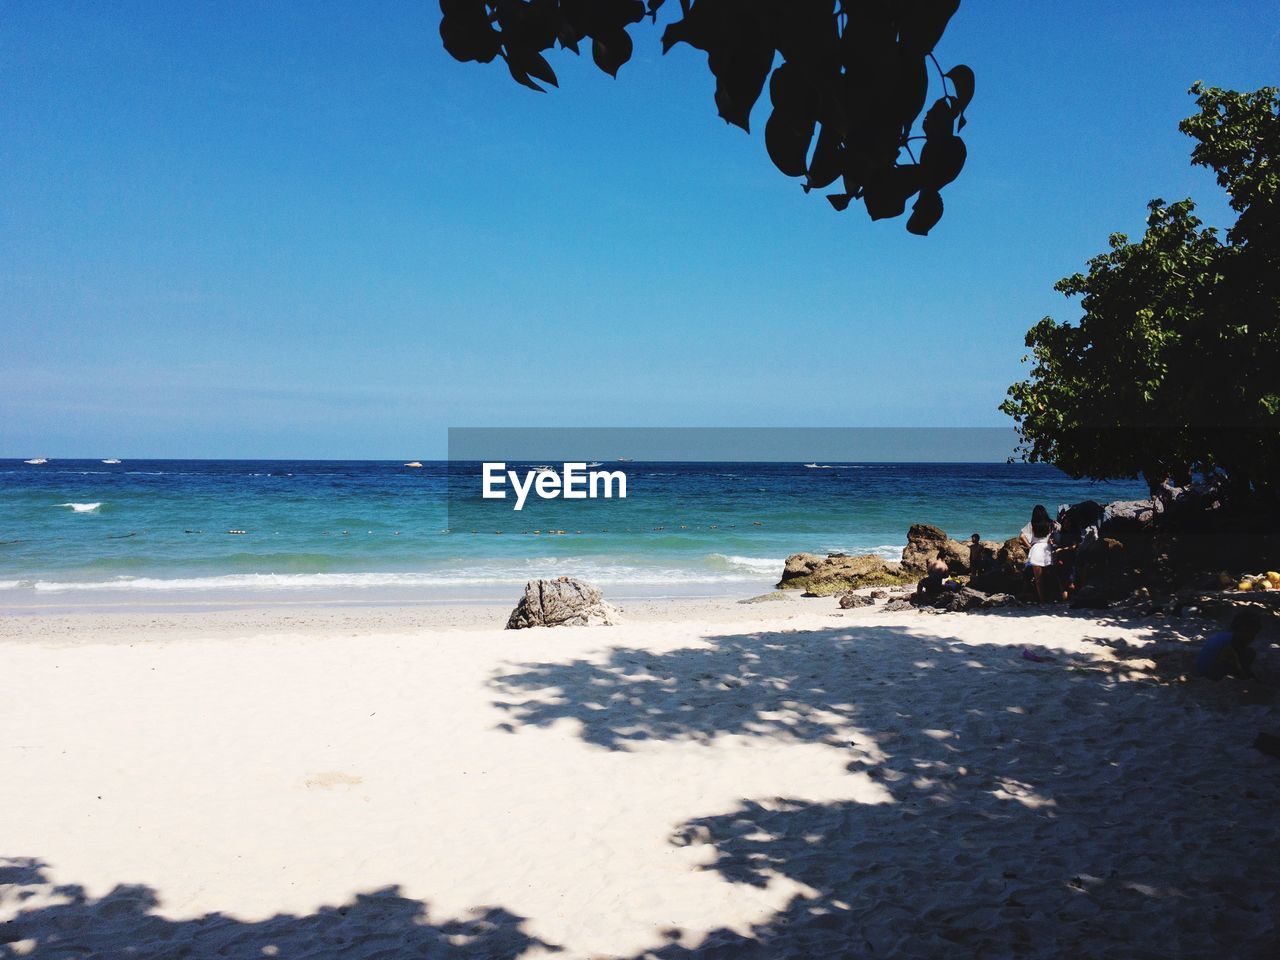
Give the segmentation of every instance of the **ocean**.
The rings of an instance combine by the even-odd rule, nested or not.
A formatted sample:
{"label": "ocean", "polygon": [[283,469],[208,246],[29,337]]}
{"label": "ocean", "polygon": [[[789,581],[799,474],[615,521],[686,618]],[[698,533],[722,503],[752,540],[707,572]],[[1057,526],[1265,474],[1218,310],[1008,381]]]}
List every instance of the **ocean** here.
{"label": "ocean", "polygon": [[613,597],[749,594],[772,588],[789,553],[841,551],[899,557],[911,523],[932,522],[960,540],[977,531],[985,539],[1005,540],[1024,525],[1034,505],[1145,497],[1142,484],[1078,482],[1047,465],[992,463],[610,463],[628,474],[627,499],[531,501],[518,513],[508,501],[480,501],[478,465],[455,466],[452,497],[448,462],[425,462],[421,469],[384,461],[279,461],[133,460],[111,465],[95,460],[56,460],[40,465],[0,460],[0,607],[16,608],[72,597],[108,603],[191,599],[246,603],[280,595],[298,600],[394,602],[514,598],[529,578],[572,575],[597,584]]}

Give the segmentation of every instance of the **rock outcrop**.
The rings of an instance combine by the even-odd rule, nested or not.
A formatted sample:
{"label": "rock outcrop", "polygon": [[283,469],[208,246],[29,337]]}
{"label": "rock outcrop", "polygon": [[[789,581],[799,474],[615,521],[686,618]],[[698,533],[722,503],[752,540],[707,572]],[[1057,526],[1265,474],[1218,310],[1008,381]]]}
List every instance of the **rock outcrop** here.
{"label": "rock outcrop", "polygon": [[617,611],[604,601],[600,590],[579,580],[561,576],[554,580],[541,579],[528,582],[523,596],[509,617],[506,629],[519,629],[538,626],[589,625],[612,625],[618,621]]}
{"label": "rock outcrop", "polygon": [[860,587],[891,585],[915,582],[916,577],[903,569],[901,564],[872,555],[852,556],[833,554],[823,557],[814,554],[800,553],[787,558],[782,576],[777,585],[777,589],[800,589],[811,595],[822,596],[841,594]]}

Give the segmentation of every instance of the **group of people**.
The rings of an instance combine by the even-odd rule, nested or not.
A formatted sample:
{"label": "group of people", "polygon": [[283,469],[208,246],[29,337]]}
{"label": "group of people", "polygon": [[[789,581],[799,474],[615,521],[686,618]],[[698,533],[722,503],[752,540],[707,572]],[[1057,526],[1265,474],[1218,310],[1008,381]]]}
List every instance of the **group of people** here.
{"label": "group of people", "polygon": [[[1092,567],[1099,561],[1103,547],[1102,532],[1106,517],[1105,509],[1096,502],[1088,501],[1079,504],[1059,506],[1056,521],[1042,504],[1035,506],[1029,521],[1019,534],[1027,552],[1025,566],[1041,602],[1067,600],[1071,592],[1087,578]],[[1263,625],[1263,619],[1257,610],[1247,609],[1237,614],[1227,629],[1208,638],[1196,658],[1195,674],[1218,681],[1228,676],[1251,680],[1256,679],[1252,668],[1257,655],[1252,646]],[[927,564],[926,576],[918,583],[918,593],[931,594],[961,585],[951,577],[945,554],[941,552]],[[982,575],[988,557],[977,533],[970,540],[970,574],[975,577]]]}
{"label": "group of people", "polygon": [[1093,500],[1073,505],[1060,505],[1056,521],[1042,504],[1034,507],[1030,520],[1020,533],[1020,538],[1027,550],[1026,566],[1032,576],[1038,599],[1042,602],[1068,599],[1070,594],[1085,578],[1101,547],[1104,508]]}

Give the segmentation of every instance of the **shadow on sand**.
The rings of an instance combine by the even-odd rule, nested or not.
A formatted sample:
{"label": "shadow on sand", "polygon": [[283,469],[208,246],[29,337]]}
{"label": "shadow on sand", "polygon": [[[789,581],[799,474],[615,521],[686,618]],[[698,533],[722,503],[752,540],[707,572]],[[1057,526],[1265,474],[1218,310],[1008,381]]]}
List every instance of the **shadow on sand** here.
{"label": "shadow on sand", "polygon": [[[493,681],[512,730],[575,723],[583,741],[613,752],[659,748],[658,742],[709,743],[728,734],[826,744],[846,754],[849,776],[873,778],[889,791],[889,803],[817,802],[795,797],[745,797],[735,809],[689,820],[670,841],[714,847],[710,869],[733,883],[762,886],[782,876],[808,887],[783,912],[747,932],[720,929],[698,945],[671,944],[645,955],[652,958],[933,957],[953,952],[994,957],[1271,957],[1280,941],[1280,878],[1269,867],[1279,834],[1273,804],[1280,791],[1280,763],[1249,748],[1259,724],[1277,720],[1270,707],[1243,707],[1233,686],[1180,682],[1199,631],[1178,623],[1146,622],[1142,642],[1118,641],[1081,615],[1097,654],[1035,648],[1051,661],[1029,662],[1018,645],[965,644],[938,634],[941,621],[930,618],[928,632],[888,625],[714,637],[710,644],[664,653],[614,647],[603,659],[521,665]],[[992,629],[1024,618],[1029,644],[1036,642],[1034,617],[992,611]]]}
{"label": "shadow on sand", "polygon": [[[932,619],[927,630],[859,623],[812,631],[780,631],[721,636],[669,653],[614,647],[597,659],[515,665],[492,680],[508,731],[554,727],[604,751],[660,750],[673,743],[711,749],[725,735],[823,745],[859,797],[874,780],[883,803],[757,795],[681,823],[669,842],[707,848],[700,867],[744,888],[791,879],[804,890],[767,921],[745,929],[720,928],[703,938],[670,929],[667,940],[631,960],[811,960],[832,957],[912,957],[1271,958],[1280,939],[1280,878],[1274,872],[1280,764],[1248,747],[1260,724],[1276,725],[1272,706],[1239,704],[1225,686],[1169,682],[1167,665],[1188,652],[1185,634],[1152,626],[1149,643],[1120,644],[1098,635],[1095,654],[1036,648],[1052,661],[1029,662],[1015,643],[960,644]],[[157,915],[157,894],[145,886],[121,886],[96,901],[75,885],[51,888],[38,860],[0,861],[0,903],[19,904],[17,918],[0,926],[0,958],[130,957],[487,958],[502,960],[562,950],[527,933],[525,919],[495,906],[445,920],[391,886],[338,906],[251,923],[218,913],[181,921]],[[1008,630],[1010,618],[991,615],[990,628]],[[1035,644],[1035,620],[1026,619],[1027,639]]]}
{"label": "shadow on sand", "polygon": [[26,908],[11,922],[0,924],[0,958],[38,960],[82,958],[158,960],[162,958],[246,958],[386,960],[403,957],[424,958],[480,957],[489,960],[514,960],[534,947],[558,950],[523,932],[524,919],[499,908],[480,908],[461,918],[433,920],[424,902],[403,898],[395,886],[359,895],[345,905],[321,908],[308,916],[278,915],[254,923],[216,912],[188,920],[172,920],[154,913],[159,904],[155,890],[141,885],[120,885],[100,898],[92,898],[78,885],[49,885],[45,864],[31,858],[0,860],[0,899],[40,899],[42,905]]}

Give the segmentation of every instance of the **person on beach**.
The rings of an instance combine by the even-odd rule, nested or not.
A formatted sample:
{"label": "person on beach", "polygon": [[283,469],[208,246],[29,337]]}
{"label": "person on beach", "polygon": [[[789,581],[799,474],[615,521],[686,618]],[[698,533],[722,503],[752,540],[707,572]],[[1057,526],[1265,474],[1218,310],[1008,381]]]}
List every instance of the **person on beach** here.
{"label": "person on beach", "polygon": [[936,558],[928,562],[926,569],[926,576],[918,582],[917,593],[932,595],[940,592],[949,573],[949,567],[940,550]]}
{"label": "person on beach", "polygon": [[1242,679],[1256,679],[1251,669],[1257,654],[1250,646],[1262,627],[1262,617],[1256,610],[1245,610],[1235,616],[1228,630],[1217,633],[1206,640],[1196,659],[1195,674],[1217,681],[1229,675]]}
{"label": "person on beach", "polygon": [[969,556],[970,577],[974,577],[978,576],[984,571],[986,563],[986,555],[981,545],[980,534],[974,533],[970,537]]}
{"label": "person on beach", "polygon": [[1030,522],[1021,530],[1020,537],[1028,549],[1026,568],[1031,570],[1038,599],[1042,602],[1047,602],[1052,598],[1056,599],[1058,591],[1054,589],[1052,566],[1053,560],[1053,536],[1058,530],[1058,525],[1052,521],[1044,505],[1036,505],[1033,510]]}

